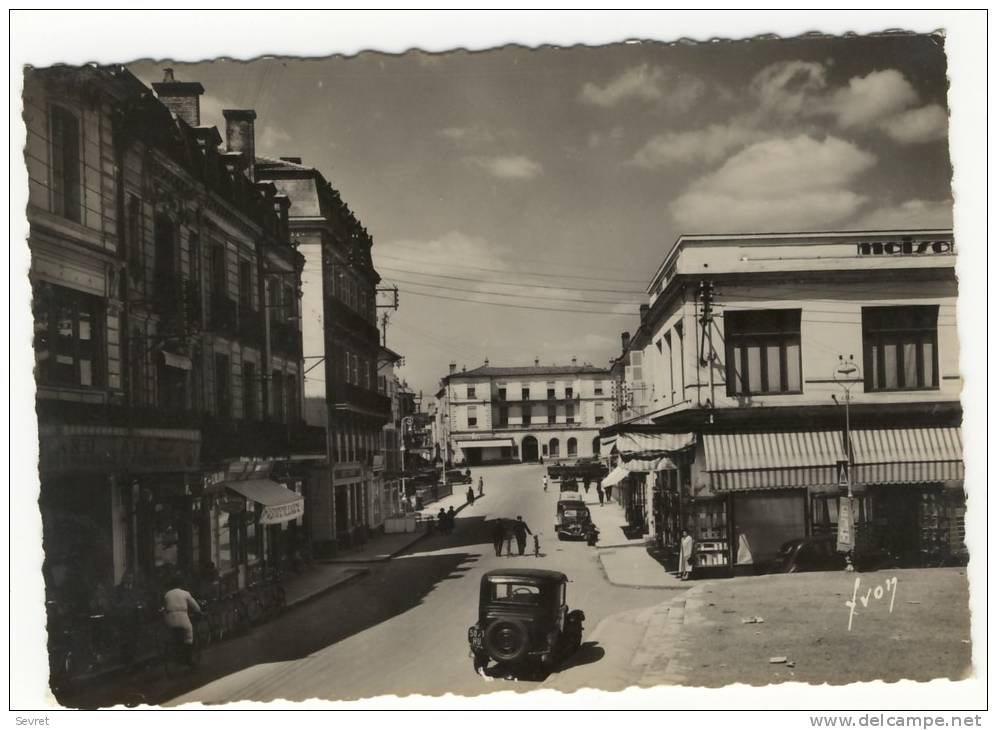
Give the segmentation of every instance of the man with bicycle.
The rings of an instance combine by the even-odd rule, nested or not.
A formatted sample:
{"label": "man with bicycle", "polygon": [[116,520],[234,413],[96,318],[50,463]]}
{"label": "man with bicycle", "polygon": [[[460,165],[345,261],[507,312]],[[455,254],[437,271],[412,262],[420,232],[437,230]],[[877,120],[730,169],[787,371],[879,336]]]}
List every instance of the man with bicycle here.
{"label": "man with bicycle", "polygon": [[183,629],[183,640],[189,656],[193,657],[194,632],[190,617],[190,613],[201,615],[201,607],[191,594],[182,587],[179,575],[174,575],[170,582],[171,588],[163,595],[163,609],[164,623],[170,630]]}

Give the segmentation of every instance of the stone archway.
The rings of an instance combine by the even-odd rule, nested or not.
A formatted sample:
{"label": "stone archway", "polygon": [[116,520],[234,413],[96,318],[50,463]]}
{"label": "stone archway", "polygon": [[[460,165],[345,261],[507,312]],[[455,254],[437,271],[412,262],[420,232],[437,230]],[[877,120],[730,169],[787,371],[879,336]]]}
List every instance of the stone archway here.
{"label": "stone archway", "polygon": [[539,460],[539,447],[537,439],[533,436],[525,436],[522,441],[520,449],[522,462],[535,462]]}

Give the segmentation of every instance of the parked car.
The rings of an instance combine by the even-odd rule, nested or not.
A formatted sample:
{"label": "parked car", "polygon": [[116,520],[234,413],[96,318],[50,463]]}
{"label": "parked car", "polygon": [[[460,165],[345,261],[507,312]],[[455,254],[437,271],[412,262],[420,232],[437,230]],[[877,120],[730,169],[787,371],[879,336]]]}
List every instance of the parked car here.
{"label": "parked car", "polygon": [[471,476],[466,472],[456,469],[445,471],[445,483],[449,485],[452,484],[470,484],[473,480]]}
{"label": "parked car", "polygon": [[844,554],[836,551],[836,538],[832,535],[817,535],[811,537],[794,539],[784,543],[776,556],[769,565],[767,573],[792,573],[844,569],[846,563]]}
{"label": "parked car", "polygon": [[564,473],[564,467],[559,464],[550,464],[547,468],[547,474],[551,480],[557,480],[561,479]]}
{"label": "parked car", "polygon": [[578,492],[579,489],[577,480],[572,477],[564,477],[560,483],[560,492]]}
{"label": "parked car", "polygon": [[468,641],[475,671],[483,671],[491,661],[514,669],[532,668],[548,672],[560,661],[574,653],[581,645],[584,616],[582,610],[570,610],[566,601],[567,575],[557,571],[534,569],[506,569],[489,571],[482,576],[480,585],[478,621],[468,629]]}
{"label": "parked car", "polygon": [[558,500],[556,509],[554,529],[559,539],[570,538],[584,538],[588,533],[588,528],[591,523],[591,515],[586,505],[581,499],[575,498]]}

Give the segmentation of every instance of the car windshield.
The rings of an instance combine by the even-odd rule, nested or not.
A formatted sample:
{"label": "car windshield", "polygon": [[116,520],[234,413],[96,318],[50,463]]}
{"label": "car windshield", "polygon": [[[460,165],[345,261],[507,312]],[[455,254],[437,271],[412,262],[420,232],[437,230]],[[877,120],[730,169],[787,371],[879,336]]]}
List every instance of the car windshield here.
{"label": "car windshield", "polygon": [[492,584],[492,600],[514,603],[538,604],[540,600],[540,588],[536,585],[524,583],[503,582]]}

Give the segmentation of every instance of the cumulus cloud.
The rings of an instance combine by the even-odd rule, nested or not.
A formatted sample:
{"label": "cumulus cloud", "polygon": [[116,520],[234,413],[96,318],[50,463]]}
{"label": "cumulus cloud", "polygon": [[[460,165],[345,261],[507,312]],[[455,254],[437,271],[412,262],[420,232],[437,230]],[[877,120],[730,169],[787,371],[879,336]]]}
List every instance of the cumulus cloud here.
{"label": "cumulus cloud", "polygon": [[541,164],[523,155],[508,155],[504,156],[472,157],[467,159],[470,163],[482,169],[489,174],[500,179],[531,179],[537,177],[542,171]]}
{"label": "cumulus cloud", "polygon": [[759,111],[764,114],[779,117],[794,117],[804,113],[825,90],[827,85],[825,68],[821,63],[793,60],[776,63],[766,67],[756,74],[749,87],[751,93],[757,101]]}
{"label": "cumulus cloud", "polygon": [[671,106],[683,111],[688,109],[703,96],[706,90],[705,84],[697,78],[686,75],[676,75],[659,66],[652,66],[646,63],[625,70],[602,86],[592,82],[588,82],[584,84],[579,97],[582,102],[596,106],[608,108],[629,100],[638,100],[646,102],[656,102],[664,99]]}
{"label": "cumulus cloud", "polygon": [[875,157],[850,143],[833,137],[820,140],[801,135],[791,138],[771,139],[756,143],[732,156],[717,170],[700,178],[670,205],[671,212],[679,226],[686,232],[715,231],[741,232],[748,230],[787,230],[827,225],[853,216],[865,201],[865,197],[849,189],[852,182],[876,162]]}
{"label": "cumulus cloud", "polygon": [[719,162],[732,152],[764,137],[764,132],[735,123],[726,125],[715,124],[703,129],[678,132],[671,131],[654,136],[639,149],[630,160],[630,164],[649,169],[672,165],[683,165],[700,162],[710,164]]}
{"label": "cumulus cloud", "polygon": [[826,102],[826,110],[835,116],[839,125],[843,128],[876,125],[920,102],[918,94],[904,76],[898,70],[888,69],[873,72],[864,77],[854,77],[849,81],[847,86],[834,92]]}
{"label": "cumulus cloud", "polygon": [[864,214],[853,222],[849,227],[853,229],[870,230],[881,230],[927,228],[951,228],[953,224],[953,205],[951,200],[937,200],[931,201],[912,199],[896,205],[880,207]]}
{"label": "cumulus cloud", "polygon": [[943,139],[947,136],[948,128],[948,116],[946,110],[939,105],[929,105],[924,107],[908,110],[882,122],[880,126],[891,138],[902,144],[918,144]]}

